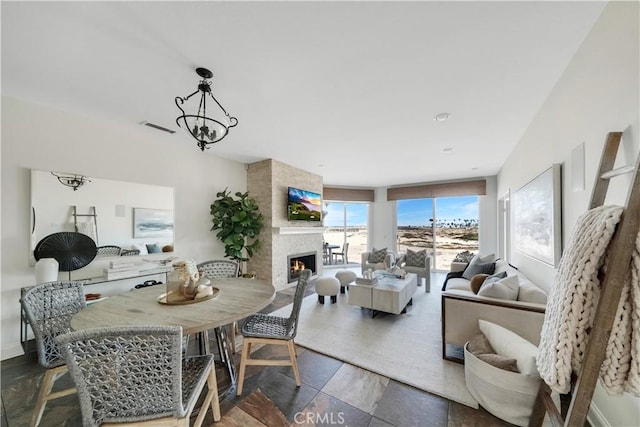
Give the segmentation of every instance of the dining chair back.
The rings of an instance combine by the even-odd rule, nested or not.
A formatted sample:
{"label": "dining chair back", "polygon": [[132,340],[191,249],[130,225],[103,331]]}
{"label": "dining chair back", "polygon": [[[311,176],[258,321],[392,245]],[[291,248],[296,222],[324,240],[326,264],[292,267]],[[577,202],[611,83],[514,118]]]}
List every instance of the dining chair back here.
{"label": "dining chair back", "polygon": [[123,249],[120,254],[122,256],[131,256],[140,255],[140,251],[139,249],[135,249],[127,250]]}
{"label": "dining chair back", "polygon": [[341,257],[344,264],[348,264],[348,254],[349,242],[345,242],[342,247],[342,251],[333,253],[334,259],[334,263],[338,263],[338,257]]}
{"label": "dining chair back", "polygon": [[[221,278],[233,278],[238,277],[239,269],[239,262],[235,260],[218,259],[201,262],[196,266],[198,271],[205,277],[210,279]],[[238,327],[237,322],[233,322],[231,326],[229,341],[232,353],[235,354],[236,350],[236,338],[238,331]],[[220,352],[225,353],[223,346],[226,341],[225,337],[226,333],[223,329],[219,328],[215,330]],[[198,335],[200,342],[203,347],[202,353],[208,353],[208,332],[204,331]]]}
{"label": "dining chair back", "polygon": [[201,272],[206,278],[232,278],[238,276],[239,268],[239,263],[234,260],[210,260],[197,264],[197,270]]}
{"label": "dining chair back", "polygon": [[21,299],[21,305],[35,338],[39,364],[47,369],[42,382],[30,423],[30,427],[35,427],[40,423],[47,401],[72,394],[76,392],[75,388],[69,388],[51,393],[54,383],[68,371],[55,337],[71,331],[70,322],[72,317],[86,306],[83,289],[83,284],[79,282],[58,281],[44,283],[33,287],[26,291]]}
{"label": "dining chair back", "polygon": [[106,246],[101,246],[97,247],[97,256],[100,255],[114,255],[118,256],[122,253],[122,248],[118,246],[112,245],[104,245]]}
{"label": "dining chair back", "polygon": [[[180,425],[189,426],[189,418],[206,383],[208,390],[194,426],[201,426],[209,405],[212,410],[215,422],[220,419],[220,413],[213,355],[182,357],[182,328],[178,326],[121,326],[80,330],[59,336],[58,340],[71,375],[77,387],[84,426],[98,426],[104,423],[118,423],[135,425]],[[171,419],[176,422],[168,424]]]}
{"label": "dining chair back", "polygon": [[[241,331],[244,338],[238,380],[237,395],[241,396],[246,366],[251,365],[267,365],[292,366],[297,386],[301,385],[294,340],[297,332],[299,314],[306,289],[312,273],[308,268],[300,273],[296,287],[291,313],[288,318],[259,313],[250,316],[244,321]],[[252,344],[281,345],[287,345],[289,356],[289,360],[255,359],[250,358]]]}
{"label": "dining chair back", "polygon": [[322,244],[323,250],[323,264],[330,264],[331,262],[328,244],[327,242],[323,242],[323,246]]}

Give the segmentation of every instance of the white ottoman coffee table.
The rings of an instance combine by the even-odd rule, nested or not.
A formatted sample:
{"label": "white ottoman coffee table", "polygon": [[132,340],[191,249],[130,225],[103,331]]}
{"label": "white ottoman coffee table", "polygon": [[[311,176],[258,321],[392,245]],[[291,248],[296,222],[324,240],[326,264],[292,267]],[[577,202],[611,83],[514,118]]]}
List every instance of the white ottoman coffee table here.
{"label": "white ottoman coffee table", "polygon": [[413,273],[407,273],[405,279],[400,279],[384,276],[379,278],[377,284],[373,285],[360,284],[356,282],[350,285],[348,303],[352,305],[358,306],[372,310],[372,318],[379,312],[398,314],[405,312],[406,306],[412,304],[412,298],[417,289],[417,275]]}

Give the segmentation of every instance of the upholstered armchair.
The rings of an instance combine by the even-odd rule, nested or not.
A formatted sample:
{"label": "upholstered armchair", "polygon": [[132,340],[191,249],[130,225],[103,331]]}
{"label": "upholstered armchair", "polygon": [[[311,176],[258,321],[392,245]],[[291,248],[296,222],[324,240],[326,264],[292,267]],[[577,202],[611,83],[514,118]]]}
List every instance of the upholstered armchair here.
{"label": "upholstered armchair", "polygon": [[408,273],[413,273],[417,274],[418,286],[420,286],[423,278],[425,279],[425,292],[430,292],[430,271],[431,259],[429,255],[427,255],[426,251],[422,252],[422,251],[415,252],[408,250],[406,254],[402,254],[397,261],[397,265]]}
{"label": "upholstered armchair", "polygon": [[378,253],[379,257],[375,258],[375,253],[380,251],[362,252],[361,259],[361,270],[363,274],[369,269],[374,270],[384,270],[391,267],[395,265],[396,257],[395,252],[388,251],[380,257],[380,254]]}

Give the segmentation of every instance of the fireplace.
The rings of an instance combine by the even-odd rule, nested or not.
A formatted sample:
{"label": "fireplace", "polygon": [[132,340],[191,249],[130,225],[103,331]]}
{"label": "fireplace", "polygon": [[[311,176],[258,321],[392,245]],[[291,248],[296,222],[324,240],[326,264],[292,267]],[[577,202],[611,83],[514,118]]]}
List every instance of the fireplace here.
{"label": "fireplace", "polygon": [[287,256],[288,272],[288,281],[289,283],[293,282],[297,280],[302,270],[307,269],[311,270],[312,276],[317,273],[316,266],[317,252],[308,252],[306,253],[295,254]]}

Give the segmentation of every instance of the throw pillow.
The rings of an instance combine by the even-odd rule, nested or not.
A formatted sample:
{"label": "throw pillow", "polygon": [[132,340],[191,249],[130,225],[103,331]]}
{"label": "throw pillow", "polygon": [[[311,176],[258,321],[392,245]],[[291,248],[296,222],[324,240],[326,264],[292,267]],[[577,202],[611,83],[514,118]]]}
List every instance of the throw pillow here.
{"label": "throw pillow", "polygon": [[497,368],[518,373],[520,372],[517,365],[517,360],[512,358],[505,357],[498,354],[477,354],[476,357],[481,360]]}
{"label": "throw pillow", "polygon": [[520,278],[519,281],[519,288],[518,299],[519,301],[542,304],[546,304],[547,300],[547,294],[543,290],[539,288],[530,281],[529,280]]}
{"label": "throw pillow", "polygon": [[[500,271],[502,272],[497,272],[487,277],[487,280],[491,279],[491,281],[496,281],[503,278],[507,277],[507,272],[505,271]],[[497,267],[497,261],[496,263],[496,269]]]}
{"label": "throw pillow", "polygon": [[496,282],[508,276],[506,272],[499,272],[501,273],[496,273],[487,277],[483,284],[488,284]]}
{"label": "throw pillow", "polygon": [[487,274],[475,274],[470,281],[470,288],[474,294],[477,294],[482,285],[488,277],[491,277]]}
{"label": "throw pillow", "polygon": [[425,249],[415,252],[407,248],[407,251],[404,257],[404,261],[407,267],[408,266],[420,267],[425,268],[425,259],[427,254]]}
{"label": "throw pillow", "polygon": [[479,254],[474,255],[474,256],[469,263],[477,262],[484,263],[495,262],[497,261],[495,255],[494,253],[483,256]]}
{"label": "throw pillow", "polygon": [[368,261],[370,263],[381,263],[385,261],[385,259],[387,252],[387,248],[382,248],[384,249],[377,250],[373,248],[369,256]]}
{"label": "throw pillow", "polygon": [[536,357],[538,353],[538,347],[511,331],[493,323],[479,319],[479,327],[482,332],[487,338],[491,345],[495,350],[497,354],[516,359],[518,368],[521,373],[526,375],[539,376],[536,365]]}
{"label": "throw pillow", "polygon": [[495,266],[495,262],[491,262],[483,263],[478,261],[474,262],[473,259],[463,272],[462,277],[470,281],[474,275],[479,274],[485,274],[490,275],[494,273]]}
{"label": "throw pillow", "polygon": [[142,255],[147,255],[148,253],[147,248],[145,244],[133,244],[132,247],[133,250],[139,250],[139,254]]}
{"label": "throw pillow", "polygon": [[476,334],[468,343],[467,347],[468,351],[475,355],[482,354],[491,353],[495,353],[495,350],[491,346],[485,335],[481,333]]}
{"label": "throw pillow", "polygon": [[158,253],[162,253],[162,249],[158,243],[154,243],[156,244],[148,244],[146,245],[147,251],[149,254]]}
{"label": "throw pillow", "polygon": [[518,300],[519,285],[518,276],[506,276],[508,277],[487,283],[487,281],[481,286],[477,294],[481,296],[512,300]]}

